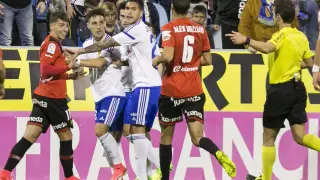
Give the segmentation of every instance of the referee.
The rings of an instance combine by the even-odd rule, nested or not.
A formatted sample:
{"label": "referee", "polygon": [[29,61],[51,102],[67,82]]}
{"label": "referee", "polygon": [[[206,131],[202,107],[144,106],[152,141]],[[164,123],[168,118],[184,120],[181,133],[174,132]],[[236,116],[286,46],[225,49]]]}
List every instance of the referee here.
{"label": "referee", "polygon": [[[263,116],[263,141],[262,154],[263,174],[259,177],[255,177],[251,175],[247,175],[247,180],[271,180],[272,176],[272,170],[276,155],[275,140],[280,129],[284,127],[284,120],[288,119],[295,142],[301,145],[315,150],[320,152],[320,140],[317,136],[310,134],[306,134],[305,129],[305,124],[307,121],[306,107],[307,95],[305,87],[302,81],[300,72],[302,68],[311,67],[312,63],[311,58],[315,55],[310,51],[308,41],[306,36],[295,28],[290,28],[295,16],[295,6],[291,0],[275,0],[275,13],[276,21],[279,27],[279,31],[274,34],[269,42],[261,42],[253,40],[237,32],[233,32],[226,35],[236,44],[246,44],[261,52],[269,55],[269,79],[270,87],[267,92],[266,103],[265,101]],[[319,66],[314,66],[313,71],[319,71]]]}

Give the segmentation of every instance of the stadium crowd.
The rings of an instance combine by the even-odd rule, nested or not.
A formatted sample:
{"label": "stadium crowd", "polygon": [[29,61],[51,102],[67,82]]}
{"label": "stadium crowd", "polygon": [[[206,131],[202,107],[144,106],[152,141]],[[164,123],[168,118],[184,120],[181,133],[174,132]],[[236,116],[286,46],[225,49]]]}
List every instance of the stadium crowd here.
{"label": "stadium crowd", "polygon": [[[124,0],[21,0],[17,1],[5,0],[0,0],[2,15],[0,18],[0,46],[40,46],[43,41],[49,32],[48,14],[50,8],[56,8],[65,9],[69,16],[70,20],[70,28],[66,39],[64,40],[63,45],[68,46],[76,46],[81,47],[83,42],[90,37],[90,33],[87,27],[86,14],[91,10],[98,7],[102,7],[106,9],[115,8]],[[273,17],[268,15],[268,8],[274,8],[268,5],[268,0],[229,0],[225,1],[217,0],[192,0],[189,13],[191,18],[195,21],[206,26],[210,42],[211,48],[215,49],[214,38],[218,44],[222,44],[222,49],[243,49],[243,45],[234,45],[229,38],[224,35],[232,31],[238,31],[257,40],[262,40],[267,41],[278,28],[273,22]],[[319,27],[318,18],[319,10],[318,6],[320,1],[314,0],[295,0],[297,15],[296,21],[292,24],[307,35],[311,49],[315,50]],[[170,0],[145,0],[145,21],[150,23],[154,28],[158,43],[159,44],[161,34],[160,28],[171,20]],[[221,38],[215,38],[214,37],[215,32],[221,30]],[[249,50],[253,51],[249,46]]]}

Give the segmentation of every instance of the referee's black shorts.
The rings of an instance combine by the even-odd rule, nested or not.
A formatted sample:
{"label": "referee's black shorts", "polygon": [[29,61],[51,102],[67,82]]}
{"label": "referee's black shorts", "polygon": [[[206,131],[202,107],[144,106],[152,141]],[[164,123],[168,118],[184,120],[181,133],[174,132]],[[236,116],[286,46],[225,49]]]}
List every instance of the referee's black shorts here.
{"label": "referee's black shorts", "polygon": [[294,79],[290,81],[285,83],[277,84],[271,84],[267,92],[266,103],[265,101],[263,116],[263,126],[266,128],[281,128],[285,127],[283,122],[288,119],[290,126],[297,124],[303,124],[307,122],[307,116],[305,108],[306,108],[307,96],[306,89],[302,81],[295,82]]}

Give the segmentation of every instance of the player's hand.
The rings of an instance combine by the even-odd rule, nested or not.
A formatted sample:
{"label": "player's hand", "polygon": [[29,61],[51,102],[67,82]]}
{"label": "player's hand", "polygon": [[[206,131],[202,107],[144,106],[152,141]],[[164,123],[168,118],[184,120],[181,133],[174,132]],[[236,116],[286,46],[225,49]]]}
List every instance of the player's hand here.
{"label": "player's hand", "polygon": [[0,5],[0,16],[4,16],[4,12],[2,11],[4,8],[4,7],[1,3]]}
{"label": "player's hand", "polygon": [[67,4],[66,8],[67,6],[67,13],[69,17],[69,19],[72,19],[75,14],[76,16],[76,11],[75,13],[74,9],[70,3],[68,4]]}
{"label": "player's hand", "polygon": [[319,72],[313,72],[313,84],[314,88],[316,91],[320,91],[319,80],[318,81],[319,77],[318,79],[319,75]]}
{"label": "player's hand", "polygon": [[0,99],[3,99],[5,94],[4,84],[0,84]]}
{"label": "player's hand", "polygon": [[39,2],[36,9],[38,11],[39,9],[39,15],[43,14],[44,13],[46,9],[46,5],[45,2]]}
{"label": "player's hand", "polygon": [[244,44],[246,41],[247,37],[238,32],[232,31],[232,32],[231,34],[227,34],[224,36],[230,37],[231,41],[235,44]]}
{"label": "player's hand", "polygon": [[75,80],[85,77],[85,76],[87,72],[83,71],[79,71],[72,73],[68,74],[68,79],[73,80]]}
{"label": "player's hand", "polygon": [[160,57],[156,56],[153,60],[152,62],[152,66],[155,67],[156,67],[161,63],[158,62],[158,58]]}
{"label": "player's hand", "polygon": [[248,51],[254,54],[258,51],[253,48],[254,47],[249,46],[248,49]]}
{"label": "player's hand", "polygon": [[213,27],[215,31],[219,31],[220,30],[220,26],[215,24],[214,23]]}

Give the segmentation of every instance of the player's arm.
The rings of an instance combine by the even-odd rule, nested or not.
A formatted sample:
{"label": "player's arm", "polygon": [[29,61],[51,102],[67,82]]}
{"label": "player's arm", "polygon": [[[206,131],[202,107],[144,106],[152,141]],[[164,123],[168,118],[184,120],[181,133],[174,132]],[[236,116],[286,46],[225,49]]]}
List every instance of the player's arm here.
{"label": "player's arm", "polygon": [[201,62],[201,66],[205,66],[212,65],[212,56],[210,51],[202,54]]}
{"label": "player's arm", "polygon": [[313,59],[311,58],[305,58],[307,59],[303,59],[303,61],[301,63],[301,69],[303,69],[308,68],[313,66]]}
{"label": "player's arm", "polygon": [[[320,88],[318,82],[319,82],[318,75],[319,77],[320,63],[320,37],[318,37],[316,48],[315,55],[315,59],[312,70],[313,78],[313,85],[315,90],[320,91]],[[320,35],[320,32],[319,33]]]}
{"label": "player's arm", "polygon": [[105,65],[106,61],[105,58],[101,57],[97,58],[91,59],[82,60],[80,59],[77,61],[77,65],[86,67],[95,68],[101,68]]}
{"label": "player's arm", "polygon": [[232,33],[230,34],[226,34],[227,37],[230,37],[231,41],[235,44],[245,44],[250,46],[256,50],[266,54],[273,52],[276,50],[276,45],[278,44],[282,37],[282,34],[280,33],[273,36],[272,39],[267,42],[263,42],[254,40],[249,38],[250,37],[245,36],[238,32],[232,31]]}
{"label": "player's arm", "polygon": [[112,47],[120,46],[120,42],[119,44],[115,39],[111,38],[107,38],[109,39],[105,39],[99,42],[94,43],[94,44],[87,47],[83,48],[78,51],[78,54],[84,54],[96,52],[99,52],[105,49]]}
{"label": "player's arm", "polygon": [[157,57],[153,59],[153,64],[154,66],[158,66],[161,63],[168,63],[172,61],[174,57],[175,40],[175,36],[174,36],[172,27],[170,27],[167,25],[165,25],[162,29],[162,43],[163,51],[161,55],[162,56],[157,56]]}
{"label": "player's arm", "polygon": [[153,65],[156,66],[157,66],[162,63],[168,63],[172,61],[174,56],[174,47],[167,46],[163,48],[163,52],[162,52],[161,56],[156,56],[153,60]]}
{"label": "player's arm", "polygon": [[50,42],[43,45],[43,49],[40,55],[40,72],[41,76],[45,77],[49,77],[57,75],[59,75],[68,71],[73,67],[73,63],[69,63],[69,65],[61,66],[55,66],[53,65],[54,63],[61,54],[62,53],[58,46],[55,42]]}

